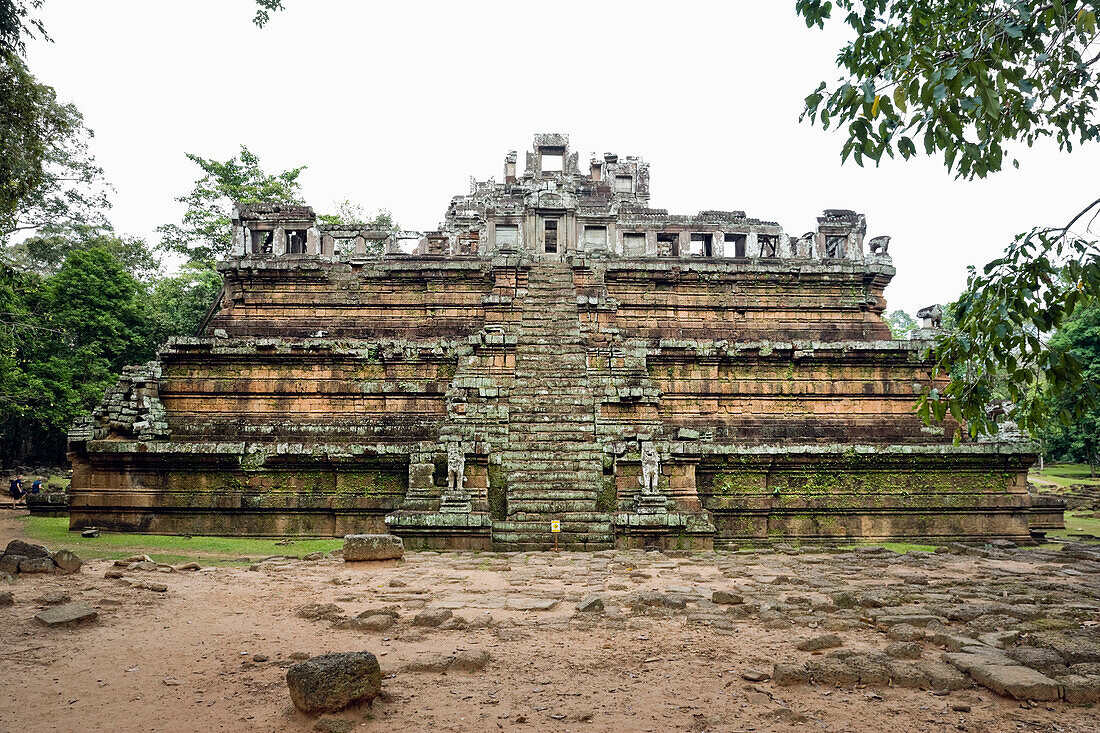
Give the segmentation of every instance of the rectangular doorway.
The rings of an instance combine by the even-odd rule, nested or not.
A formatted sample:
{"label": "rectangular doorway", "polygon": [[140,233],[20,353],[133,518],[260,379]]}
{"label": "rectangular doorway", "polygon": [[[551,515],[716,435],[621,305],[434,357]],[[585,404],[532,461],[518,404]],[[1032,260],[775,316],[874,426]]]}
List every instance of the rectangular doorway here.
{"label": "rectangular doorway", "polygon": [[543,223],[543,252],[546,254],[558,254],[559,250],[558,227],[559,221],[556,219],[545,219]]}

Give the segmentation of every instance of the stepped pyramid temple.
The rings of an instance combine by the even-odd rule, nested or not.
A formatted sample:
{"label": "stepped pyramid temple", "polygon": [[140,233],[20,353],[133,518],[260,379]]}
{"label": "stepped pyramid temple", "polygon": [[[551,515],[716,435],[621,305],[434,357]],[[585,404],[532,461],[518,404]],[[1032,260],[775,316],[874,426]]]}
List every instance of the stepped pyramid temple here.
{"label": "stepped pyramid temple", "polygon": [[935,542],[961,538],[1028,540],[1031,500],[1025,485],[1033,447],[1006,439],[953,446],[953,426],[926,428],[914,412],[916,395],[932,374],[925,354],[935,323],[895,341],[883,319],[884,290],[894,274],[886,236],[865,240],[865,216],[848,210],[825,210],[815,231],[792,237],[777,224],[730,210],[681,215],[649,207],[649,167],[641,158],[609,154],[592,159],[585,174],[565,135],[541,134],[520,167],[515,151],[506,155],[502,181],[473,181],[469,194],[453,197],[439,230],[418,234],[321,225],[310,207],[283,204],[239,205],[235,211],[233,256],[219,266],[225,285],[198,337],[173,338],[147,365],[128,368],[94,414],[71,430],[71,527],[182,534],[339,536],[348,533],[392,532],[412,547],[489,549],[642,547],[702,549],[787,541],[902,538]]}

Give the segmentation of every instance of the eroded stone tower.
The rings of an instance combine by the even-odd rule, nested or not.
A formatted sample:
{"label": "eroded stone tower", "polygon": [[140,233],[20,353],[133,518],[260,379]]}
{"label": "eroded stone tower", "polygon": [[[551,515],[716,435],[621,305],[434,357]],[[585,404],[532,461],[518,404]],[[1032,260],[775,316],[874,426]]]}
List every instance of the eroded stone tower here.
{"label": "eroded stone tower", "polygon": [[520,174],[515,152],[506,156],[503,181],[472,182],[471,193],[453,198],[440,230],[421,234],[320,227],[311,208],[274,204],[237,207],[234,257],[220,266],[225,286],[199,337],[172,339],[153,363],[129,369],[90,420],[72,429],[72,526],[194,534],[338,534],[390,530],[413,546],[510,549],[552,546],[587,548],[652,544],[693,549],[787,538],[1028,538],[1030,446],[1010,441],[952,446],[949,432],[923,427],[912,409],[919,386],[931,379],[925,340],[893,340],[883,319],[883,291],[894,273],[885,236],[865,243],[866,220],[850,210],[826,210],[814,232],[791,238],[776,224],[727,210],[677,216],[649,206],[649,168],[638,158],[605,154],[583,175],[564,135],[537,135]]}

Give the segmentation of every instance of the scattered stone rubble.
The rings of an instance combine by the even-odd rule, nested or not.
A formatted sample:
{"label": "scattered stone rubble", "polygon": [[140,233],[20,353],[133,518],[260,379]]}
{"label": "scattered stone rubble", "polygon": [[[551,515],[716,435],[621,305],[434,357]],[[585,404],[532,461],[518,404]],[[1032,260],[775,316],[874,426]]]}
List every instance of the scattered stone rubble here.
{"label": "scattered stone rubble", "polygon": [[[486,625],[503,638],[526,623],[512,619],[494,620],[483,608],[535,612],[526,625],[561,624],[539,621],[539,613],[551,614],[564,603],[574,611],[567,621],[568,628],[621,628],[676,619],[720,633],[733,633],[746,623],[789,633],[789,654],[767,669],[745,668],[745,679],[777,685],[872,686],[925,689],[941,695],[979,685],[1000,695],[1026,701],[1087,705],[1100,701],[1100,555],[1100,546],[1069,543],[1061,549],[1023,548],[1005,542],[980,546],[957,544],[936,551],[899,554],[883,548],[803,550],[787,545],[778,554],[682,553],[604,551],[588,555],[529,553],[493,556],[491,561],[456,556],[435,561],[419,554],[405,556],[406,569],[372,599],[390,605],[370,607],[353,616],[339,603],[303,605],[298,616],[331,623],[333,629],[400,636],[406,633],[440,633]],[[417,587],[418,567],[432,568],[439,562],[455,571],[477,562],[497,564],[511,588],[543,587],[543,594],[497,597],[430,592]],[[669,571],[685,575],[712,565],[722,571],[718,583],[676,586],[657,582]],[[434,655],[403,665],[402,672],[439,672],[455,668],[456,655]],[[941,577],[957,559],[984,563],[979,577]],[[576,572],[593,593],[553,591]],[[1025,570],[1004,563],[1024,563]]]}
{"label": "scattered stone rubble", "polygon": [[4,553],[0,557],[0,573],[9,575],[43,573],[53,573],[70,574],[79,573],[82,562],[72,551],[64,549],[51,553],[46,547],[29,543],[19,540],[12,540],[6,547]]}

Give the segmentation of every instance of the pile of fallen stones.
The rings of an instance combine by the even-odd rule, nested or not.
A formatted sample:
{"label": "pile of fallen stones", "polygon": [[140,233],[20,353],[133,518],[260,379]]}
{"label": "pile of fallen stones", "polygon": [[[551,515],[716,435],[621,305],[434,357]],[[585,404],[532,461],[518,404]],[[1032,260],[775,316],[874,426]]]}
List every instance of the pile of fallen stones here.
{"label": "pile of fallen stones", "polygon": [[78,573],[83,563],[71,550],[63,549],[51,553],[46,547],[17,540],[11,540],[0,558],[0,580],[5,576],[13,576],[20,573],[26,574],[41,573],[60,573],[69,574]]}
{"label": "pile of fallen stones", "polygon": [[174,565],[158,563],[147,555],[135,555],[127,558],[115,561],[112,567],[107,570],[103,576],[107,579],[114,579],[127,583],[130,587],[163,593],[168,591],[168,585],[162,582],[149,580],[134,576],[135,573],[145,572],[160,573],[172,573],[184,571],[198,571],[202,567],[197,563],[191,562]]}

